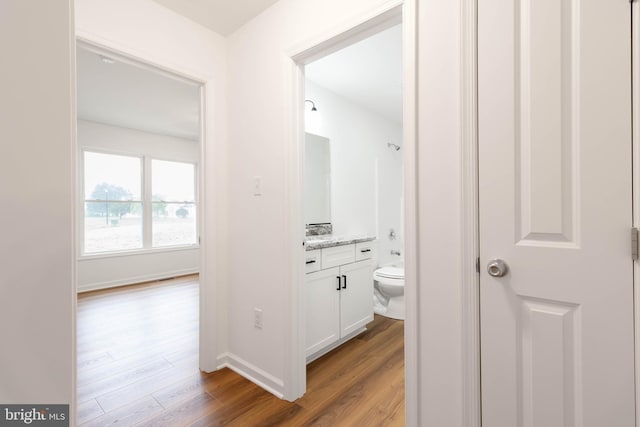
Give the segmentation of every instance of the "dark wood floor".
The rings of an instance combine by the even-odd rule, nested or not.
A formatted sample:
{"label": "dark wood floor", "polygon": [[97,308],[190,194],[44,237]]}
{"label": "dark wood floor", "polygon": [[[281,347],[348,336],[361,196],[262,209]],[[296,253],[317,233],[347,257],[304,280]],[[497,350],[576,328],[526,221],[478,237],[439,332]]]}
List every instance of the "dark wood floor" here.
{"label": "dark wood floor", "polygon": [[130,425],[153,426],[347,426],[404,426],[404,393],[403,322],[376,316],[366,332],[311,364],[307,367],[307,393],[295,402],[287,402],[277,398],[227,368],[207,375],[198,371],[198,276],[187,277],[115,289],[81,294],[78,301],[78,424],[85,426]]}

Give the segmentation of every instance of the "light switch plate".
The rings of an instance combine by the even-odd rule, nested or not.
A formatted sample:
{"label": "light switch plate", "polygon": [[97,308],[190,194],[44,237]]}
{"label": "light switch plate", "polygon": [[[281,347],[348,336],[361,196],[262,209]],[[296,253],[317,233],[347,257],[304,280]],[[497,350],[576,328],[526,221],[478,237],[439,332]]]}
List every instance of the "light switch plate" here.
{"label": "light switch plate", "polygon": [[254,327],[257,329],[262,329],[263,325],[263,318],[262,313],[263,315],[262,309],[256,308],[254,308]]}

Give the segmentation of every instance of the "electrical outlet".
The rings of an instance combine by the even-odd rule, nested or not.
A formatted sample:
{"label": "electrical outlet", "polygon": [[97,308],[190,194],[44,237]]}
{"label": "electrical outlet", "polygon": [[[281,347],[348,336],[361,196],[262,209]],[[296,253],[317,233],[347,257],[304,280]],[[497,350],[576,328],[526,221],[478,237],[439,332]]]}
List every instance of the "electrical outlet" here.
{"label": "electrical outlet", "polygon": [[263,327],[263,313],[262,309],[256,308],[254,308],[254,327],[257,329],[262,329]]}

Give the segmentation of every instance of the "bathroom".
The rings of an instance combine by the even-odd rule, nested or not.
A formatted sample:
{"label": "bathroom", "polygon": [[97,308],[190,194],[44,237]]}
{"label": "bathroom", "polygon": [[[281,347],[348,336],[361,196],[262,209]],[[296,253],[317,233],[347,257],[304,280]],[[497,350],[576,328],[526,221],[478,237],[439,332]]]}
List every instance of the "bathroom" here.
{"label": "bathroom", "polygon": [[[305,66],[305,131],[304,210],[307,239],[307,272],[317,270],[309,270],[309,263],[315,264],[316,260],[309,249],[330,247],[334,241],[355,243],[355,260],[362,259],[364,253],[370,261],[367,282],[368,290],[361,290],[359,294],[367,298],[368,310],[390,318],[404,320],[404,260],[402,113],[402,25],[396,25]],[[337,341],[338,345],[358,334],[364,327]],[[337,280],[329,275],[328,280]]]}

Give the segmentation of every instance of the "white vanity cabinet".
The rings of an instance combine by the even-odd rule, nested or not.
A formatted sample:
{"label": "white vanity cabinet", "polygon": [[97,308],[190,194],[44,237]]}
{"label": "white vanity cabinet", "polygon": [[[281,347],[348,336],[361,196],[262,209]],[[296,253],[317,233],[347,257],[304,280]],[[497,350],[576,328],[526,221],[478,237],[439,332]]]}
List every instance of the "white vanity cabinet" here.
{"label": "white vanity cabinet", "polygon": [[309,361],[316,358],[365,330],[365,325],[373,320],[373,284],[371,259],[367,258],[356,261],[355,244],[344,245],[321,249],[321,270],[306,274],[305,286],[306,314],[306,355]]}

